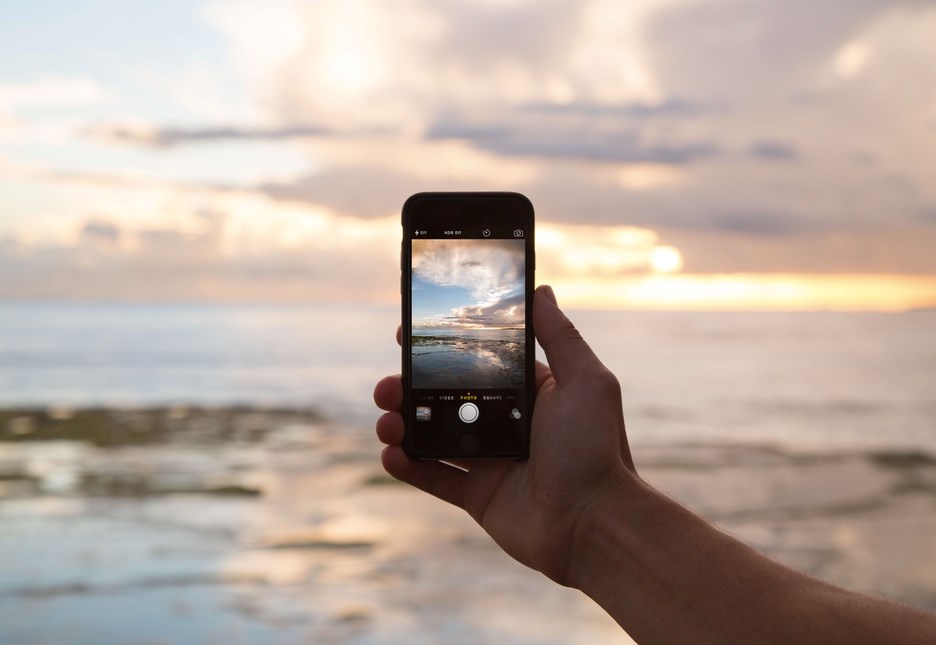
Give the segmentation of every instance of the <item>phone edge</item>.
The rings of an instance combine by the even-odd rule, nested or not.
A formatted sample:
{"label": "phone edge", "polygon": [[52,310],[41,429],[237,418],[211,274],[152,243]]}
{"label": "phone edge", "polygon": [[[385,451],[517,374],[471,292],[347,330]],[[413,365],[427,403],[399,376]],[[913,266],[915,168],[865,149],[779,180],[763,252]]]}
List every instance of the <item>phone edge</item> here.
{"label": "phone edge", "polygon": [[[401,415],[404,423],[404,434],[401,446],[409,459],[416,460],[443,460],[448,459],[471,460],[523,460],[529,457],[532,428],[532,419],[536,397],[535,378],[535,335],[533,327],[533,298],[535,290],[535,209],[530,199],[522,193],[511,191],[424,191],[408,196],[401,209],[401,237],[400,274],[401,309],[401,379],[403,390]],[[411,352],[410,338],[412,333],[410,316],[411,302],[412,240],[406,233],[410,227],[410,212],[412,204],[421,200],[450,198],[455,196],[480,198],[489,197],[519,199],[529,211],[529,225],[530,231],[528,251],[525,258],[525,338],[527,349],[525,356],[526,377],[528,385],[526,389],[528,418],[525,432],[522,439],[522,445],[518,451],[505,454],[468,457],[461,455],[422,455],[412,444],[412,432],[408,414],[412,405],[410,394],[411,373],[407,354]]]}

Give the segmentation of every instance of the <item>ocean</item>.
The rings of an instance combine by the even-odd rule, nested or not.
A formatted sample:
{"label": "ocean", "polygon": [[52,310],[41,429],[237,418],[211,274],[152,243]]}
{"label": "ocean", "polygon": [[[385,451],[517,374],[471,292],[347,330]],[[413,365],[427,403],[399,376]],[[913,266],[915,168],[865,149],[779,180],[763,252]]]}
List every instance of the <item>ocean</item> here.
{"label": "ocean", "polygon": [[[936,450],[936,312],[880,313],[669,313],[572,311],[570,315],[595,350],[622,383],[629,433],[634,443],[679,442],[767,443],[796,448],[846,449],[882,446]],[[399,316],[397,308],[258,305],[83,303],[6,303],[0,304],[0,406],[141,407],[177,404],[312,407],[351,426],[369,429],[378,412],[371,399],[372,384],[382,375],[399,371],[400,352],[393,339]]]}
{"label": "ocean", "polygon": [[[0,535],[0,643],[337,643],[379,645],[455,642],[554,645],[633,642],[592,602],[509,559],[464,512],[389,478],[381,469],[371,390],[378,377],[399,371],[400,351],[394,341],[396,309],[226,305],[0,303]],[[936,610],[936,569],[931,568],[936,517],[932,503],[936,469],[936,313],[879,314],[570,312],[585,338],[621,380],[631,450],[643,478],[780,562],[840,584]],[[86,434],[31,442],[36,418],[57,419]],[[55,408],[50,416],[24,407]]]}

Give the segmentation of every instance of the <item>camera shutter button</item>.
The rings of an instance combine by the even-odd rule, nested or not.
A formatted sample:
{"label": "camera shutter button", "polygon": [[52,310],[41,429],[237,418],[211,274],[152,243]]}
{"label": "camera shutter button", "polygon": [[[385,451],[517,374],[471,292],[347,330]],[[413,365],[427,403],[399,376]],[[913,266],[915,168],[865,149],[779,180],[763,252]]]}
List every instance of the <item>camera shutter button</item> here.
{"label": "camera shutter button", "polygon": [[473,403],[465,403],[459,408],[458,412],[459,418],[465,423],[472,423],[477,420],[479,413],[478,407]]}

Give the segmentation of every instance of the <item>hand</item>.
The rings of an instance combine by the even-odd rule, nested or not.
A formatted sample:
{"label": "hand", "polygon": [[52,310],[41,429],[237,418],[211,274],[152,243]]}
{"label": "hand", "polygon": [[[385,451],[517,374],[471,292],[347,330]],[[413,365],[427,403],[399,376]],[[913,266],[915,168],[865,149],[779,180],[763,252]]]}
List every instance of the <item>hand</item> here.
{"label": "hand", "polygon": [[410,460],[400,446],[405,428],[400,412],[403,394],[400,376],[385,377],[375,386],[375,403],[387,412],[376,421],[377,436],[387,445],[382,454],[382,463],[388,474],[466,510],[505,551],[524,564],[538,570],[561,584],[572,584],[576,548],[587,531],[592,516],[637,480],[626,437],[619,383],[611,372],[605,368],[558,306],[550,286],[537,288],[533,304],[534,331],[548,359],[548,366],[537,362],[536,383],[537,394],[532,423],[530,458],[525,461],[463,461],[457,468],[442,462]]}
{"label": "hand", "polygon": [[400,376],[386,377],[375,386],[375,402],[387,412],[377,422],[377,436],[388,445],[381,454],[384,467],[393,476],[465,509],[509,555],[560,583],[578,587],[602,606],[638,642],[681,643],[790,642],[802,643],[881,642],[936,643],[936,618],[916,609],[842,590],[779,565],[714,527],[638,479],[626,440],[618,380],[603,366],[558,307],[550,287],[540,287],[534,296],[534,329],[550,366],[537,364],[537,397],[532,423],[530,458],[524,462],[467,460],[456,467],[437,461],[410,461],[400,446],[404,430],[400,409],[403,395]]}

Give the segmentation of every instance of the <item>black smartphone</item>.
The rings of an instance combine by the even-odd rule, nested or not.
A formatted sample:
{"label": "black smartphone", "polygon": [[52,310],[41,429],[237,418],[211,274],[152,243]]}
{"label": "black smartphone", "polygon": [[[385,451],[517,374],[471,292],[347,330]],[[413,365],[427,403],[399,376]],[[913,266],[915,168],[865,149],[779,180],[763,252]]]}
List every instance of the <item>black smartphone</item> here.
{"label": "black smartphone", "polygon": [[535,353],[532,323],[532,299],[534,280],[534,212],[531,202],[522,194],[505,192],[418,193],[407,200],[402,210],[402,371],[404,391],[403,414],[405,423],[404,450],[413,459],[526,458],[529,450],[530,425],[535,393]]}

